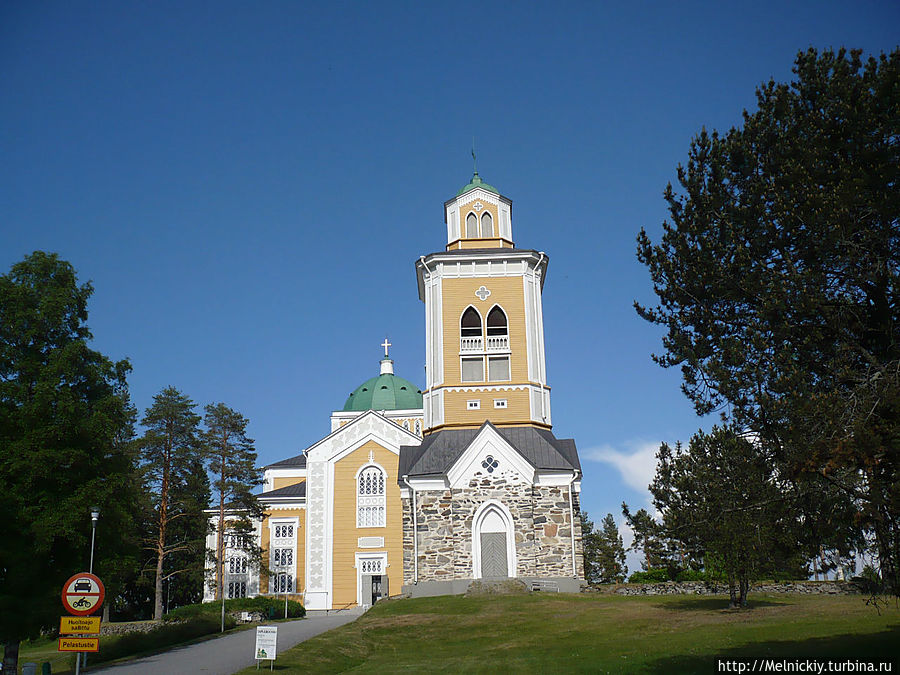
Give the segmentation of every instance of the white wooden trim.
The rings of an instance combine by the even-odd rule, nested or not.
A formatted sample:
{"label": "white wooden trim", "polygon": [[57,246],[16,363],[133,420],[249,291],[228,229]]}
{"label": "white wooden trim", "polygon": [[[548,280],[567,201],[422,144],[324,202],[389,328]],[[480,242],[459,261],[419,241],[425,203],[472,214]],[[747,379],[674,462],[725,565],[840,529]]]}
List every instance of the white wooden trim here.
{"label": "white wooden trim", "polygon": [[499,514],[504,523],[506,533],[508,577],[513,578],[517,577],[517,561],[515,541],[515,523],[509,510],[503,503],[495,499],[489,499],[481,504],[476,511],[472,520],[472,544],[473,578],[481,580],[481,525],[487,513],[493,511]]}

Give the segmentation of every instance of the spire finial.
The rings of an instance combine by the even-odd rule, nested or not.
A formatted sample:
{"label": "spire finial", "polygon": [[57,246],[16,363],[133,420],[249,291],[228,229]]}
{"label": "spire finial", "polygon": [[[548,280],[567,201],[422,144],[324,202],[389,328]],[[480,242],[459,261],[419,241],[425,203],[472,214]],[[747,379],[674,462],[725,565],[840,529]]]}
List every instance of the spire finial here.
{"label": "spire finial", "polygon": [[475,137],[473,134],[472,147],[471,153],[473,160],[473,172],[474,176],[478,176],[477,167],[476,155],[475,146]]}
{"label": "spire finial", "polygon": [[389,357],[388,348],[393,345],[391,344],[386,336],[384,342],[380,345],[384,348],[385,354],[384,358],[380,361],[380,375],[389,374],[393,374],[393,361]]}

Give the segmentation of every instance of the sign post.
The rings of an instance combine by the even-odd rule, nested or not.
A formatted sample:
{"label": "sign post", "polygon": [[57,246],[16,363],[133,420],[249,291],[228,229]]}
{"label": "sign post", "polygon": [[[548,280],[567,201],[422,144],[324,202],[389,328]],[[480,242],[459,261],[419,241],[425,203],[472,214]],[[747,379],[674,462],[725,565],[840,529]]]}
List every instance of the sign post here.
{"label": "sign post", "polygon": [[274,662],[277,651],[277,626],[257,626],[256,633],[255,656],[257,663],[257,669],[259,669],[259,660],[270,660],[270,670],[273,670]]}
{"label": "sign post", "polygon": [[76,675],[80,674],[81,652],[99,652],[99,639],[100,617],[91,617],[102,605],[105,595],[105,588],[100,579],[91,573],[79,573],[71,577],[63,586],[61,596],[63,606],[73,616],[61,617],[58,651],[67,652],[76,652]]}

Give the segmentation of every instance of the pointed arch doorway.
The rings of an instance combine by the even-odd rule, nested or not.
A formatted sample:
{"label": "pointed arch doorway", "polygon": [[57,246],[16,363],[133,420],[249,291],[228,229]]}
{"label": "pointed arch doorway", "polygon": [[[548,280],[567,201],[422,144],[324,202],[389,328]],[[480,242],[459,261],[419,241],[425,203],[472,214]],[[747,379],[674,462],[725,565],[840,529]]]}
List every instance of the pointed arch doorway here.
{"label": "pointed arch doorway", "polygon": [[473,576],[477,579],[516,577],[516,556],[513,520],[509,511],[503,504],[495,500],[489,500],[480,506],[473,519]]}

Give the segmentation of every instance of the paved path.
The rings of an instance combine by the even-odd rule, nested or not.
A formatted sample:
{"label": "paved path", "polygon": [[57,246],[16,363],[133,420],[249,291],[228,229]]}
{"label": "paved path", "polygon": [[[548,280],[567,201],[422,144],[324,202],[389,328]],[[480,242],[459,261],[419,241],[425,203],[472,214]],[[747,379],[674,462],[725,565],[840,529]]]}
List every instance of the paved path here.
{"label": "paved path", "polygon": [[[147,674],[172,675],[203,673],[211,675],[229,675],[254,664],[255,629],[246,630],[136,660],[120,665],[97,669],[89,668],[88,673],[102,673],[106,675],[143,675]],[[354,609],[327,615],[309,616],[304,619],[278,623],[277,649],[279,654],[305,640],[352,621],[362,614],[362,610]]]}

